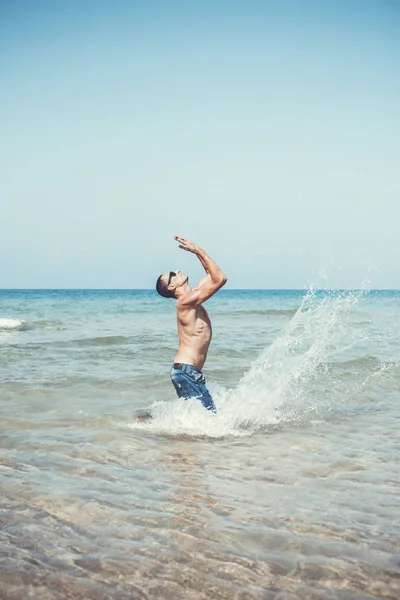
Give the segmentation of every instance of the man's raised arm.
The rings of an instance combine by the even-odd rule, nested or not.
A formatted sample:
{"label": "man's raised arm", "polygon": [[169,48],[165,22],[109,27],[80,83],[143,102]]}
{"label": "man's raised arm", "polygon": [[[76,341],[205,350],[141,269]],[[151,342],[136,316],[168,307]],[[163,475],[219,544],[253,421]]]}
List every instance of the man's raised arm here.
{"label": "man's raised arm", "polygon": [[192,253],[197,256],[206,272],[207,276],[203,279],[198,284],[187,297],[187,302],[197,304],[205,301],[210,297],[227,282],[227,277],[215,262],[209,256],[204,250],[189,240],[175,235],[175,240],[179,242],[179,247],[182,249]]}

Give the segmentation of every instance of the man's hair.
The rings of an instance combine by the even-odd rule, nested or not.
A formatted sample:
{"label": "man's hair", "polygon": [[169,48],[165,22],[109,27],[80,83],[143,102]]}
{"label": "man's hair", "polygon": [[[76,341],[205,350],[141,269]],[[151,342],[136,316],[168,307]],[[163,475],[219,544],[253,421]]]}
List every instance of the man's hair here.
{"label": "man's hair", "polygon": [[173,298],[175,297],[174,292],[173,290],[169,290],[166,282],[162,279],[163,275],[160,275],[157,281],[156,286],[157,293],[166,298]]}

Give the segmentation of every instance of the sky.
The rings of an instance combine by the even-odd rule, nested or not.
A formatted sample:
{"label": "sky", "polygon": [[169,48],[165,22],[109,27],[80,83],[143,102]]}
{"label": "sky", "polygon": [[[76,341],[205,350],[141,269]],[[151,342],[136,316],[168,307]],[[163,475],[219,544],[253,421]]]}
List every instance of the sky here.
{"label": "sky", "polygon": [[0,288],[153,288],[159,274],[177,268],[188,274],[193,285],[203,274],[196,257],[177,248],[173,235],[185,236],[204,248],[228,275],[228,288],[400,288],[400,255],[399,114],[400,2],[396,0],[156,1],[152,0],[0,0]]}

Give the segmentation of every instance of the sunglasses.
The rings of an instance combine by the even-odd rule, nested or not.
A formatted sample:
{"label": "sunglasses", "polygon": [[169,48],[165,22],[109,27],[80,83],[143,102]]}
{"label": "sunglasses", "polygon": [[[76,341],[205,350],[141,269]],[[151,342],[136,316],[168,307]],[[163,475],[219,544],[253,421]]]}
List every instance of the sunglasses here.
{"label": "sunglasses", "polygon": [[176,276],[176,272],[171,271],[170,270],[169,275],[167,286],[169,286],[171,282],[172,277]]}

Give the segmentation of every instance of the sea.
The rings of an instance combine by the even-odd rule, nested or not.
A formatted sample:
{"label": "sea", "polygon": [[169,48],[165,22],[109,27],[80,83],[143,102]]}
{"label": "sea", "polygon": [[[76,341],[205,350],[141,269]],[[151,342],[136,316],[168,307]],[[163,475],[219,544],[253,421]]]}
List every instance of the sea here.
{"label": "sea", "polygon": [[218,414],[208,413],[197,399],[178,399],[168,376],[178,346],[174,300],[160,298],[154,290],[0,290],[0,600],[217,600],[348,600],[396,599],[400,598],[400,291],[366,290],[227,290],[221,290],[206,303],[213,327],[213,337],[204,371]]}

